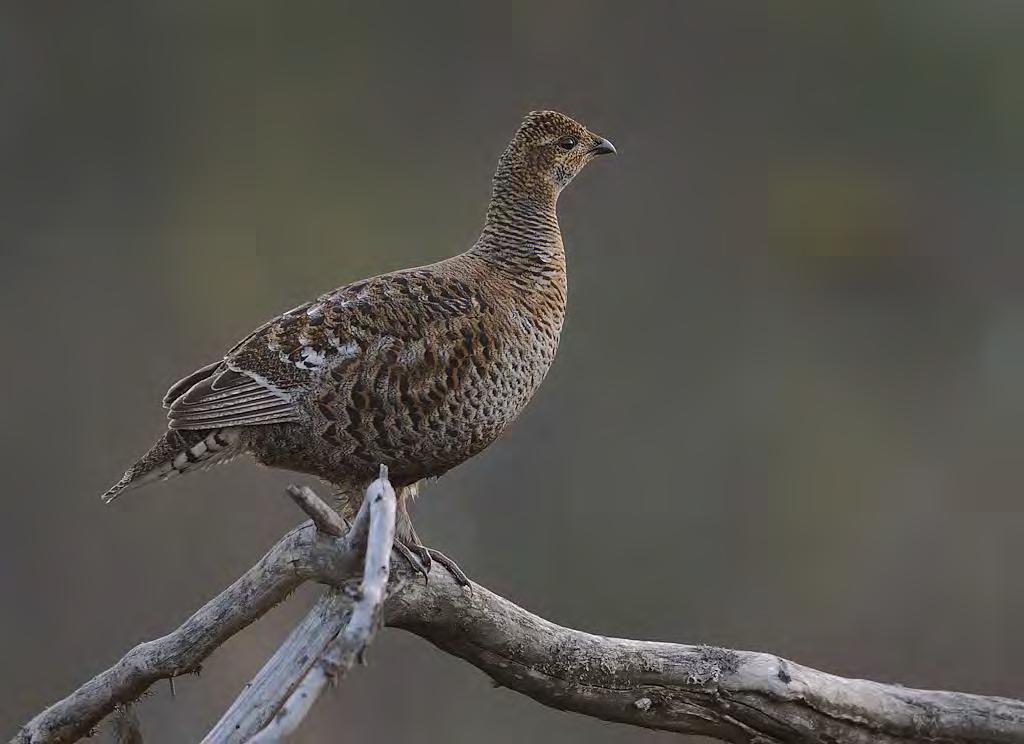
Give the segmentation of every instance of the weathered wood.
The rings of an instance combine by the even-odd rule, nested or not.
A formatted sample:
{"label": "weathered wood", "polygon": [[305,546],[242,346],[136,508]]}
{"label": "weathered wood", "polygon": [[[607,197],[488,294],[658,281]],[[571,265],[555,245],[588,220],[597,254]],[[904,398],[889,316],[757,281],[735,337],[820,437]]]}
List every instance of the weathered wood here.
{"label": "weathered wood", "polygon": [[51,706],[32,719],[11,741],[16,743],[73,742],[84,736],[118,705],[132,702],[158,680],[194,672],[205,658],[230,637],[263,615],[308,579],[338,584],[354,574],[361,566],[361,550],[346,538],[338,539],[319,533],[311,523],[306,523],[288,533],[254,566],[175,630],[164,637],[143,643],[130,650],[112,667],[86,682],[67,697]]}
{"label": "weathered wood", "polygon": [[309,487],[291,485],[286,488],[287,493],[303,512],[307,514],[316,526],[318,530],[332,536],[339,537],[343,536],[348,530],[343,519],[329,506]]}
{"label": "weathered wood", "polygon": [[[921,690],[835,676],[769,654],[701,646],[607,638],[555,625],[476,585],[462,588],[440,565],[431,572],[429,583],[403,576],[383,605],[385,623],[412,632],[481,669],[499,684],[552,707],[637,726],[703,735],[745,744],[848,744],[926,742],[942,744],[1018,744],[1024,741],[1024,701],[959,693]],[[364,507],[346,537],[336,538],[307,523],[286,534],[257,564],[172,633],[133,648],[120,661],[35,717],[10,741],[14,744],[76,742],[119,705],[136,699],[155,681],[194,671],[202,660],[226,639],[268,611],[302,582],[312,580],[339,587],[362,573],[370,520]],[[268,685],[259,696],[243,692],[241,718],[255,734],[303,678],[320,690],[330,674],[309,675],[293,663],[289,673],[265,678],[284,681],[277,690]],[[317,635],[309,617],[291,637],[289,649],[324,649],[333,634]],[[370,639],[377,595],[361,614],[358,638]],[[211,732],[210,743],[245,740]],[[374,551],[375,577],[388,569]],[[341,604],[324,603],[319,611],[343,608]],[[375,552],[388,541],[370,539]],[[302,709],[298,700],[289,716]],[[379,580],[373,592],[384,591]]]}
{"label": "weathered wood", "polygon": [[300,725],[328,685],[344,676],[357,659],[362,660],[367,649],[380,625],[390,572],[390,557],[395,536],[397,502],[395,493],[387,478],[387,469],[382,464],[380,476],[367,491],[364,505],[369,504],[370,520],[363,579],[347,624],[319,657],[296,688],[287,697],[276,714],[266,727],[249,741],[253,744],[274,744],[286,740]]}
{"label": "weathered wood", "polygon": [[386,603],[386,623],[421,636],[443,650],[480,668],[501,686],[523,693],[546,705],[611,721],[750,744],[789,743],[896,744],[917,741],[950,744],[1019,744],[1024,741],[1024,702],[1004,698],[914,689],[830,675],[770,654],[711,647],[611,638],[558,626],[477,585],[467,592],[445,572],[434,571],[428,584],[413,581]]}
{"label": "weathered wood", "polygon": [[242,692],[203,740],[202,744],[240,744],[247,741],[267,725],[334,638],[347,623],[352,600],[340,590],[332,587],[327,589],[279,648]]}
{"label": "weathered wood", "polygon": [[[329,587],[255,677],[246,687],[204,739],[202,744],[236,744],[247,741],[267,725],[348,620],[346,612],[353,602],[339,589]],[[289,496],[311,519],[319,532],[332,536],[342,534],[346,528],[343,519],[308,487],[289,486],[286,490]],[[362,544],[368,533],[370,516],[368,499],[364,499],[347,538],[349,546]]]}

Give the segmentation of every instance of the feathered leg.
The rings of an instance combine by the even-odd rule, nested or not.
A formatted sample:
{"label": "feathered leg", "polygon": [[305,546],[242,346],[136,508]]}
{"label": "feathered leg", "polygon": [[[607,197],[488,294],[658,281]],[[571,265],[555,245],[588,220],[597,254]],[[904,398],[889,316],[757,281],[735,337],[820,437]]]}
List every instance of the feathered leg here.
{"label": "feathered leg", "polygon": [[[414,529],[408,509],[409,504],[418,492],[419,482],[400,489],[397,496],[396,533],[396,545],[401,545],[400,552],[413,564],[413,568],[422,573],[425,579],[429,577],[431,566],[434,560],[447,570],[460,586],[469,586],[471,582],[455,561],[440,551],[423,545]],[[413,554],[418,560],[412,561]]]}
{"label": "feathered leg", "polygon": [[[418,490],[418,482],[409,486],[398,489],[396,496],[397,504],[395,541],[393,547],[410,565],[413,570],[428,579],[431,563],[431,557],[425,548],[420,544],[409,517],[407,504],[415,495]],[[364,499],[364,491],[360,489],[340,486],[336,486],[335,495],[337,508],[347,524],[352,525]]]}

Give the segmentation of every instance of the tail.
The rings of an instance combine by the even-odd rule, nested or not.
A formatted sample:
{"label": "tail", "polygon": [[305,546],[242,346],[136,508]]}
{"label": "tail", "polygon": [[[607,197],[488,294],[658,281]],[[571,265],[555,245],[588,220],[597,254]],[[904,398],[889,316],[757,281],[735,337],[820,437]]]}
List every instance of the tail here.
{"label": "tail", "polygon": [[180,474],[201,470],[226,461],[240,454],[240,431],[237,427],[213,430],[168,430],[147,453],[125,472],[122,478],[100,497],[108,504],[123,491],[132,489]]}

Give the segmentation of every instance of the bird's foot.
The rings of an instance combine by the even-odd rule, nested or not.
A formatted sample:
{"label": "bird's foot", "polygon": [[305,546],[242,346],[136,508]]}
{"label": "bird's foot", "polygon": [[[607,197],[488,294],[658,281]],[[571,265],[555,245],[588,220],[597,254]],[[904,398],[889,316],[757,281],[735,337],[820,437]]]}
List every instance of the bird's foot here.
{"label": "bird's foot", "polygon": [[450,574],[457,584],[463,587],[471,587],[471,583],[469,579],[456,562],[441,551],[431,548],[420,546],[427,555],[434,561],[441,565]]}
{"label": "bird's foot", "polygon": [[455,561],[440,551],[417,543],[408,544],[396,540],[395,547],[411,565],[414,570],[423,575],[425,581],[429,581],[429,574],[433,563],[436,562],[444,568],[460,586],[467,587],[471,586],[471,582]]}
{"label": "bird's foot", "polygon": [[425,581],[429,581],[429,574],[431,562],[429,555],[425,561],[421,558],[421,555],[400,541],[395,541],[393,547],[410,565],[413,570],[423,576]]}

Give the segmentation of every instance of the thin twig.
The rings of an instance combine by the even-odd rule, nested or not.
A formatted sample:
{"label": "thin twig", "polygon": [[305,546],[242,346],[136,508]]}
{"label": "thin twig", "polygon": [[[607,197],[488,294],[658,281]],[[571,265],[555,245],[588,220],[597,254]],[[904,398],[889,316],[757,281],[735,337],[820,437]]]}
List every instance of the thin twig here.
{"label": "thin twig", "polygon": [[250,740],[251,744],[269,744],[283,741],[297,729],[328,685],[343,677],[357,660],[364,661],[365,652],[379,627],[390,574],[390,557],[395,535],[396,499],[394,491],[387,477],[387,469],[382,464],[379,478],[373,482],[366,492],[364,504],[370,504],[370,522],[363,580],[348,623],[312,667],[268,726]]}

